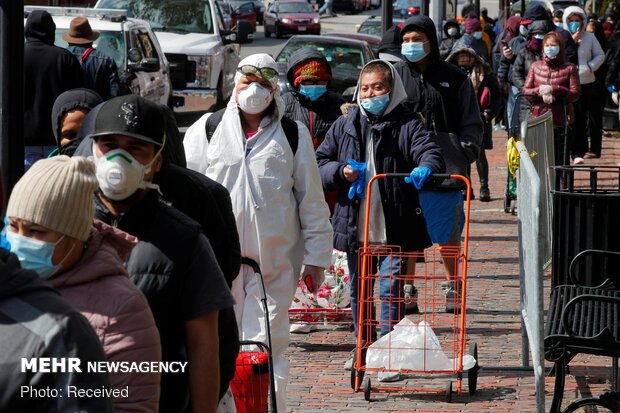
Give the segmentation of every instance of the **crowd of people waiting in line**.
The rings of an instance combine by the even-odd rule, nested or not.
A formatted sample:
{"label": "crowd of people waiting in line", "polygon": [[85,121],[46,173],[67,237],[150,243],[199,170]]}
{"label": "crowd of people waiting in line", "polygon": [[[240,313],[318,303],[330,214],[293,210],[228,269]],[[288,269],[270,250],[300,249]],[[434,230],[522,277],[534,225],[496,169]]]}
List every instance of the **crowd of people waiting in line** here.
{"label": "crowd of people waiting in line", "polygon": [[[528,109],[533,117],[552,111],[557,163],[576,164],[601,156],[602,118],[601,91],[618,101],[620,50],[614,44],[616,13],[612,10],[603,23],[574,6],[553,15],[535,4],[521,16],[510,17],[497,35],[488,16],[467,15],[463,25],[451,20],[444,25],[445,39],[438,39],[435,21],[418,15],[385,32],[377,58],[361,68],[353,104],[329,89],[332,75],[328,60],[316,50],[302,49],[292,54],[286,76],[293,90],[281,97],[276,62],[267,54],[250,55],[238,64],[233,95],[223,110],[203,115],[181,139],[171,109],[123,91],[105,55],[86,65],[79,61],[96,37],[85,18],[76,18],[67,37],[71,52],[53,45],[55,25],[47,11],[33,11],[26,22],[26,73],[26,170],[9,197],[0,252],[0,340],[5,368],[0,375],[0,411],[235,412],[234,396],[229,389],[240,340],[266,341],[259,285],[252,269],[241,264],[243,256],[257,261],[261,269],[268,296],[278,411],[285,411],[289,364],[284,355],[289,339],[288,310],[301,275],[312,292],[320,287],[334,247],[348,254],[353,315],[359,314],[357,252],[365,232],[364,209],[370,208],[369,243],[397,245],[408,251],[420,251],[434,244],[459,247],[463,225],[463,184],[446,180],[438,185],[445,223],[443,234],[431,230],[420,206],[420,193],[434,174],[455,171],[471,172],[470,165],[476,163],[480,184],[480,201],[490,201],[487,150],[493,149],[492,124],[513,126]],[[184,373],[63,373],[27,375],[20,370],[21,357],[78,357],[84,361],[188,361]],[[380,307],[379,334],[387,334],[401,317],[418,309],[404,307],[402,274],[414,261],[378,259]],[[20,386],[40,388],[72,384],[82,387],[129,387],[128,398],[21,398]],[[445,257],[446,311],[458,311],[448,303],[460,294],[455,261]],[[371,198],[365,197],[363,184],[376,174],[406,171],[408,178],[375,181]],[[444,149],[447,141],[456,142],[461,157],[453,157]],[[400,373],[380,372],[379,381],[400,381]],[[103,70],[107,81],[95,80]]]}

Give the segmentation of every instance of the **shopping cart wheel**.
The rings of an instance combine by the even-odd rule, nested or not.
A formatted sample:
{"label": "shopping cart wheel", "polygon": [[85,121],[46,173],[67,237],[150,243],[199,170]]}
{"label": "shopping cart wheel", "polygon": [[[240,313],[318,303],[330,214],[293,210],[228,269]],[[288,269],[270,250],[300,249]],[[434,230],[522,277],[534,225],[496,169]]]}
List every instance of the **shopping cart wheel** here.
{"label": "shopping cart wheel", "polygon": [[470,354],[476,361],[475,365],[471,368],[467,370],[468,378],[468,390],[470,395],[475,394],[477,388],[478,370],[480,369],[478,361],[477,343],[473,342],[470,346],[469,356]]}
{"label": "shopping cart wheel", "polygon": [[445,395],[446,401],[447,403],[451,403],[452,399],[452,381],[449,381],[446,387],[446,397]]}
{"label": "shopping cart wheel", "polygon": [[511,209],[511,199],[509,195],[507,194],[505,194],[504,199],[504,212],[506,213],[510,213]]}
{"label": "shopping cart wheel", "polygon": [[371,401],[371,383],[370,378],[367,377],[364,381],[363,389],[364,395],[364,399],[367,401]]}
{"label": "shopping cart wheel", "polygon": [[[364,370],[359,371],[355,369],[356,359],[356,352],[354,352],[353,355],[353,365],[351,369],[351,387],[354,391],[358,391],[360,389],[356,387],[355,383],[356,379],[356,375],[360,377],[360,383],[361,383],[364,377]],[[364,356],[364,351],[363,354]]]}

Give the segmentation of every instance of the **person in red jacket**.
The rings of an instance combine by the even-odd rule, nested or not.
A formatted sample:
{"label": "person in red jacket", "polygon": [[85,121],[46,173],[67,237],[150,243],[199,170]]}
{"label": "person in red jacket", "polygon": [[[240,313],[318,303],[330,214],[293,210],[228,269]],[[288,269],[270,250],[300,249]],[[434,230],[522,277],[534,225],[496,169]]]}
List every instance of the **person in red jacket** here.
{"label": "person in red jacket", "polygon": [[569,152],[572,130],[571,126],[574,122],[574,114],[573,103],[580,98],[580,88],[578,68],[574,65],[565,61],[565,46],[562,37],[555,32],[550,32],[543,38],[543,60],[532,63],[521,93],[525,95],[532,105],[531,117],[538,117],[551,110],[553,115],[555,158],[555,164],[566,166],[569,162]]}

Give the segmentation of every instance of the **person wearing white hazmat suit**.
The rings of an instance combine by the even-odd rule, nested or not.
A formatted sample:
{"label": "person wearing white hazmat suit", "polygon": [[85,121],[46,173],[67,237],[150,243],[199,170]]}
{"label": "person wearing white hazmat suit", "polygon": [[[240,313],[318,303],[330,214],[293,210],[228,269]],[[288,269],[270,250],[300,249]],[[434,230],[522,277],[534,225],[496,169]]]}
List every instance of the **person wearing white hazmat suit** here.
{"label": "person wearing white hazmat suit", "polygon": [[[321,181],[309,132],[303,124],[284,118],[284,104],[277,87],[277,65],[268,54],[255,54],[244,59],[238,64],[233,95],[222,113],[206,114],[187,130],[184,141],[188,168],[201,172],[225,186],[230,192],[240,240],[242,255],[258,261],[263,274],[268,300],[276,381],[277,411],[286,412],[286,389],[289,367],[284,355],[289,339],[288,309],[295,293],[300,273],[315,292],[323,281],[325,267],[331,264],[332,233],[328,207],[324,199]],[[250,267],[242,266],[240,274],[234,281],[232,290],[236,303],[235,308],[241,339],[266,342],[265,327],[257,282]],[[215,128],[208,120],[210,116],[221,116],[221,120]]]}

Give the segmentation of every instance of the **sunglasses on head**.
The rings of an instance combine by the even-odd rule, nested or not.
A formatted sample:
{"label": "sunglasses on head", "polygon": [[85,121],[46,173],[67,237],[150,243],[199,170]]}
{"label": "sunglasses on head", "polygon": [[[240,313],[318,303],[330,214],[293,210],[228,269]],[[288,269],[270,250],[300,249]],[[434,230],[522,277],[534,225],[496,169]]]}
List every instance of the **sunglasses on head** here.
{"label": "sunglasses on head", "polygon": [[238,72],[244,75],[253,74],[261,77],[269,81],[276,77],[278,74],[277,70],[270,68],[259,68],[255,66],[251,65],[244,65],[236,69]]}

